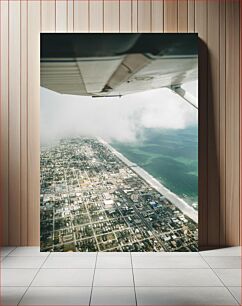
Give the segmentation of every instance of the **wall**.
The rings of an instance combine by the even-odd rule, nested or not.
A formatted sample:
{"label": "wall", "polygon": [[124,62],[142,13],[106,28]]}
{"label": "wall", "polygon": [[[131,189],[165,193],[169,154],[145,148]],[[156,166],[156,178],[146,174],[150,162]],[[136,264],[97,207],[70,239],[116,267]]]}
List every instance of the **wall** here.
{"label": "wall", "polygon": [[231,246],[239,244],[240,207],[240,173],[239,169],[240,153],[240,63],[239,0],[137,0],[20,0],[1,0],[1,83],[1,202],[2,206],[1,239],[3,245],[39,245],[39,115],[40,109],[39,100],[40,60],[39,32],[198,32],[200,39],[200,83],[199,170],[199,243],[201,247]]}

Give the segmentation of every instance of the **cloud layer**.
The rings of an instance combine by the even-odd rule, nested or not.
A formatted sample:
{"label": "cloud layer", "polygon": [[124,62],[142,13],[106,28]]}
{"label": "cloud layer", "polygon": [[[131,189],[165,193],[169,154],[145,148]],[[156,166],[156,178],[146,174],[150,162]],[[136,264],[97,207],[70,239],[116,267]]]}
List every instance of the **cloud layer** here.
{"label": "cloud layer", "polygon": [[[188,126],[197,124],[197,110],[187,103],[181,98],[166,88],[128,95],[120,98],[95,98],[79,96],[63,95],[41,88],[41,144],[48,143],[60,138],[72,136],[98,136],[103,138],[108,141],[114,140],[118,141],[129,142],[136,141],[144,128],[184,129]],[[190,85],[190,90],[196,92],[196,82]]]}

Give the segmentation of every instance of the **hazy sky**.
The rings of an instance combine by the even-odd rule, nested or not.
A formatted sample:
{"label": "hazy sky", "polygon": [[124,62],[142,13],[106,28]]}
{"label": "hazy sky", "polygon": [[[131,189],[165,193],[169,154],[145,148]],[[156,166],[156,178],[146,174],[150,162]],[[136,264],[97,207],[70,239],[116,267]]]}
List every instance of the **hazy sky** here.
{"label": "hazy sky", "polygon": [[[157,128],[182,129],[192,125],[197,125],[198,111],[177,95],[173,93],[168,89],[164,88],[129,95],[118,98],[96,98],[80,96],[62,95],[41,87],[41,144],[45,143],[68,136],[98,136],[103,138],[108,141],[113,140],[129,142],[137,140],[137,136],[142,134],[142,128]],[[192,82],[183,86],[183,87],[197,97],[197,82]]]}

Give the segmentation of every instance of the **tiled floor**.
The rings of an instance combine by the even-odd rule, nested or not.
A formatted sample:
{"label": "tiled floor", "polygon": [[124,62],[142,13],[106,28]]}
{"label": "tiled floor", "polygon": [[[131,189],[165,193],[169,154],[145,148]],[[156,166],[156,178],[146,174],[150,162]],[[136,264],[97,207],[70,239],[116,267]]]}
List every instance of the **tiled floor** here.
{"label": "tiled floor", "polygon": [[241,267],[240,247],[229,248],[195,253],[58,253],[40,253],[38,248],[32,247],[22,247],[16,248],[6,247],[1,249],[0,257],[1,273],[1,298],[0,305],[115,305],[166,305],[171,304],[176,305],[240,305]]}

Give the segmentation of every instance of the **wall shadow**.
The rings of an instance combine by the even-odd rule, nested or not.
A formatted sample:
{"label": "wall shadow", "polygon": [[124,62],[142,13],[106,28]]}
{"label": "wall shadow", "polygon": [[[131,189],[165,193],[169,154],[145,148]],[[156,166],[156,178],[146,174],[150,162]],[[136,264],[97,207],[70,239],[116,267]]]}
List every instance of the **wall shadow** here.
{"label": "wall shadow", "polygon": [[199,133],[198,158],[199,162],[198,169],[199,177],[198,182],[199,198],[198,196],[199,210],[199,250],[202,250],[221,247],[220,237],[224,231],[225,224],[222,224],[220,218],[220,173],[219,140],[220,136],[219,129],[219,88],[217,87],[214,71],[214,67],[217,62],[212,62],[214,59],[205,42],[199,38],[199,95]]}

